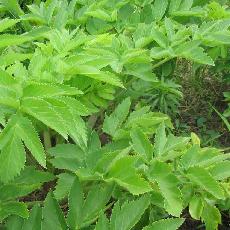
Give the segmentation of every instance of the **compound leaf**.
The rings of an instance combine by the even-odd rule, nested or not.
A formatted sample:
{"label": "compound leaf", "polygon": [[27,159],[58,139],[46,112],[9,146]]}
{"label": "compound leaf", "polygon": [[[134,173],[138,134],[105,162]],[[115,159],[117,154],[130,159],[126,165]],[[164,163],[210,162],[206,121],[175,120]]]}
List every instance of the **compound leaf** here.
{"label": "compound leaf", "polygon": [[154,0],[153,11],[153,15],[155,20],[161,20],[165,13],[167,9],[168,5],[168,0],[156,0],[155,2]]}
{"label": "compound leaf", "polygon": [[218,229],[218,225],[221,224],[221,214],[219,210],[219,209],[214,206],[210,205],[206,203],[203,210],[201,218],[205,223],[206,230],[216,230]]}
{"label": "compound leaf", "polygon": [[74,95],[83,94],[83,92],[74,87],[71,87],[67,85],[60,85],[56,84],[56,85],[41,83],[29,83],[23,90],[23,97],[38,97],[43,98],[48,97]]}
{"label": "compound leaf", "polygon": [[167,230],[165,229],[170,230],[175,230],[179,229],[179,227],[183,224],[184,220],[183,218],[170,218],[168,219],[163,219],[155,222],[151,225],[144,228],[143,230]]}
{"label": "compound leaf", "polygon": [[189,203],[189,212],[192,218],[199,220],[203,211],[204,206],[203,201],[201,197],[197,196],[194,195]]}
{"label": "compound leaf", "polygon": [[218,183],[208,172],[208,171],[202,168],[198,167],[193,167],[188,170],[187,173],[188,178],[196,185],[200,186],[200,187],[208,192],[218,199],[224,199],[224,196],[223,191],[221,187]]}
{"label": "compound leaf", "polygon": [[67,129],[65,125],[62,117],[52,106],[52,105],[43,99],[35,98],[24,98],[22,101],[22,107],[23,111],[30,115],[34,117],[56,131],[60,134],[66,139],[67,139],[68,133]]}
{"label": "compound leaf", "polygon": [[162,123],[157,130],[155,136],[154,153],[157,156],[161,156],[159,155],[163,154],[165,145],[166,145],[167,139],[165,129],[165,125],[166,124]]}
{"label": "compound leaf", "polygon": [[152,159],[153,153],[153,147],[147,136],[143,133],[141,129],[137,128],[134,128],[131,132],[131,137],[133,145],[134,150],[144,158],[145,160],[150,161]]}
{"label": "compound leaf", "polygon": [[20,172],[24,167],[26,159],[26,155],[22,142],[15,132],[12,135],[10,140],[4,148],[2,148],[0,155],[1,166],[0,169],[0,177],[1,181],[5,182],[5,183],[11,180],[17,175],[20,173]]}
{"label": "compound leaf", "polygon": [[30,213],[30,215],[28,219],[24,220],[24,223],[22,227],[22,230],[41,230],[42,218],[42,208],[37,205],[34,205]]}
{"label": "compound leaf", "polygon": [[222,180],[226,179],[230,177],[230,161],[224,161],[226,162],[221,162],[216,164],[213,166],[209,168],[209,172],[213,177],[214,178],[217,180]]}
{"label": "compound leaf", "polygon": [[112,136],[113,136],[120,127],[127,117],[129,113],[129,111],[131,104],[130,98],[126,98],[119,104],[110,116],[106,116],[103,125],[103,131]]}
{"label": "compound leaf", "polygon": [[78,178],[79,177],[76,177],[72,185],[69,195],[69,200],[68,198],[69,206],[69,210],[67,218],[67,221],[69,225],[72,229],[75,229],[80,228],[81,225],[83,220],[82,217],[83,217],[82,208],[83,208],[84,196],[81,184]]}
{"label": "compound leaf", "polygon": [[149,201],[149,197],[147,196],[142,196],[142,197],[133,201],[125,202],[121,207],[117,202],[115,206],[114,206],[111,218],[111,230],[120,230],[118,229],[126,230],[130,230],[138,222],[145,211],[148,207],[150,202]]}
{"label": "compound leaf", "polygon": [[106,179],[109,181],[115,181],[121,186],[128,190],[131,194],[138,195],[151,191],[151,188],[148,182],[138,175],[135,169],[134,165],[136,161],[135,157],[127,156],[118,160],[113,164],[109,170],[108,174],[106,175]]}
{"label": "compound leaf", "polygon": [[0,221],[7,217],[11,215],[16,215],[24,218],[28,218],[29,214],[26,204],[22,202],[10,201],[9,202],[3,203],[0,204]]}
{"label": "compound leaf", "polygon": [[29,149],[31,153],[41,166],[46,167],[46,155],[44,151],[43,145],[42,145],[38,135],[30,120],[28,118],[21,116],[20,116],[17,122],[17,126],[16,128],[18,133],[28,149]]}
{"label": "compound leaf", "polygon": [[49,192],[45,200],[43,210],[43,216],[42,229],[52,229],[63,230],[67,230],[68,228],[66,224],[64,216],[60,207],[52,192]]}
{"label": "compound leaf", "polygon": [[13,19],[5,18],[1,20],[0,23],[0,32],[1,32],[7,29],[8,28],[12,27],[13,26],[21,20],[15,19]]}
{"label": "compound leaf", "polygon": [[150,181],[156,181],[158,185],[162,195],[164,197],[165,201],[165,207],[166,211],[172,215],[176,216],[180,216],[181,213],[183,208],[182,203],[182,197],[181,192],[178,187],[178,182],[179,182],[177,178],[171,171],[170,166],[165,163],[159,161],[155,161],[151,166],[149,170],[148,174]]}

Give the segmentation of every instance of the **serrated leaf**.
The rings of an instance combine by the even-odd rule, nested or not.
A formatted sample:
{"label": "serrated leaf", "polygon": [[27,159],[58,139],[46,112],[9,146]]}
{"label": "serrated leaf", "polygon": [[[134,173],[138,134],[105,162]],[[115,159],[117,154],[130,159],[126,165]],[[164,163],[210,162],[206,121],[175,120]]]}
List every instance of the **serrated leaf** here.
{"label": "serrated leaf", "polygon": [[21,103],[23,111],[39,120],[48,126],[56,131],[66,139],[67,139],[68,133],[67,129],[64,123],[62,116],[55,111],[51,104],[47,102],[43,99],[33,98],[24,98]]}
{"label": "serrated leaf", "polygon": [[30,193],[41,187],[42,186],[38,183],[26,184],[14,183],[14,179],[12,182],[8,182],[8,183],[1,186],[0,185],[0,190],[1,194],[0,195],[0,199],[1,201],[5,201],[14,199],[25,196]]}
{"label": "serrated leaf", "polygon": [[172,16],[177,17],[201,17],[201,18],[205,17],[206,12],[203,8],[199,7],[194,7],[189,10],[182,10],[176,11],[172,13]]}
{"label": "serrated leaf", "polygon": [[87,15],[101,19],[104,21],[112,21],[111,16],[108,14],[103,10],[97,9],[98,10],[91,11],[87,11],[86,14]]}
{"label": "serrated leaf", "polygon": [[131,104],[130,98],[126,98],[119,104],[110,116],[106,116],[103,125],[103,131],[112,136],[113,136],[120,127],[127,117],[129,113],[129,111]]}
{"label": "serrated leaf", "polygon": [[164,22],[165,27],[167,35],[167,36],[171,42],[172,40],[173,42],[173,39],[175,35],[174,26],[175,26],[173,22],[170,18],[165,17]]}
{"label": "serrated leaf", "polygon": [[15,116],[13,116],[8,120],[7,124],[3,130],[0,134],[0,149],[4,148],[9,141],[10,141],[11,137],[16,132],[15,129],[15,120],[16,120]]}
{"label": "serrated leaf", "polygon": [[170,14],[173,13],[173,12],[178,10],[182,1],[183,0],[173,0],[175,1],[171,1],[169,7],[169,12]]}
{"label": "serrated leaf", "polygon": [[4,185],[0,184],[0,200],[8,200],[13,199],[24,196],[28,194],[41,187],[42,183],[50,181],[55,179],[55,177],[50,173],[37,170],[36,171],[34,167],[24,167],[26,168],[22,171],[21,171],[20,175],[16,177],[13,181]]}
{"label": "serrated leaf", "polygon": [[224,161],[226,162],[221,162],[216,164],[208,169],[209,173],[217,180],[222,180],[226,179],[230,177],[230,161]]}
{"label": "serrated leaf", "polygon": [[198,167],[194,167],[189,169],[188,168],[187,174],[188,178],[196,185],[200,186],[200,187],[208,192],[218,199],[224,199],[224,195],[223,190],[216,180],[208,173],[208,171],[202,168]]}
{"label": "serrated leaf", "polygon": [[154,82],[158,79],[154,73],[152,73],[152,68],[151,64],[147,63],[135,63],[133,64],[127,64],[124,73],[127,75],[131,75],[136,77],[145,81]]}
{"label": "serrated leaf", "polygon": [[133,201],[127,202],[126,202],[121,206],[117,203],[113,209],[111,217],[111,222],[110,229],[113,230],[120,230],[118,229],[126,230],[130,230],[138,222],[145,211],[148,208],[149,204],[149,197],[147,196],[142,196],[142,197]]}
{"label": "serrated leaf", "polygon": [[156,42],[161,48],[165,48],[165,50],[168,46],[169,41],[168,40],[166,36],[158,29],[157,28],[153,28],[152,31],[151,36],[152,34],[153,38]]}
{"label": "serrated leaf", "polygon": [[22,143],[19,137],[18,137],[16,133],[12,133],[11,139],[10,140],[5,147],[1,150],[0,157],[1,166],[0,169],[0,180],[4,182],[5,183],[11,180],[17,175],[20,173],[20,172],[24,167],[26,159],[26,154]]}
{"label": "serrated leaf", "polygon": [[113,189],[113,186],[100,184],[92,187],[91,188],[87,195],[87,197],[85,200],[82,212],[83,214],[83,226],[94,222],[95,218],[97,218],[100,212],[102,212],[105,208],[106,205],[109,201],[111,197]]}
{"label": "serrated leaf", "polygon": [[185,148],[183,147],[187,145],[190,139],[191,138],[183,137],[177,137],[171,134],[169,136],[168,134],[167,141],[165,147],[164,152],[167,153],[171,151],[181,151],[181,150]]}
{"label": "serrated leaf", "polygon": [[176,176],[172,173],[170,168],[168,164],[162,162],[156,161],[150,166],[150,168],[148,174],[149,180],[152,181],[156,181],[159,187],[161,193],[165,200],[165,207],[166,211],[172,215],[176,216],[180,216],[181,213],[183,208],[181,191],[180,191],[178,187],[179,181]]}
{"label": "serrated leaf", "polygon": [[205,148],[201,149],[198,145],[194,145],[185,152],[181,159],[181,163],[182,163],[184,168],[187,168],[195,166],[199,166],[203,168],[211,166],[216,163],[222,162],[223,161],[230,158],[230,154],[224,154],[220,152],[220,150],[213,148]]}
{"label": "serrated leaf", "polygon": [[79,146],[83,149],[85,149],[87,144],[87,134],[85,122],[83,120],[74,109],[73,110],[71,106],[69,106],[64,102],[58,98],[47,98],[46,101],[47,102],[51,104],[53,109],[62,117],[62,121],[64,121],[64,124],[68,133]]}
{"label": "serrated leaf", "polygon": [[21,171],[20,175],[16,177],[13,181],[9,183],[4,185],[0,185],[0,200],[4,200],[15,199],[15,198],[24,196],[28,194],[41,187],[42,183],[50,181],[55,179],[55,177],[50,173],[37,170],[36,171],[34,167],[24,167],[26,168],[22,171]]}
{"label": "serrated leaf", "polygon": [[16,62],[17,61],[23,61],[27,59],[30,59],[32,57],[32,53],[25,53],[27,54],[23,53],[9,52],[5,54],[2,54],[0,57],[0,65],[4,66],[8,66]]}
{"label": "serrated leaf", "polygon": [[69,225],[72,229],[75,229],[80,228],[81,225],[83,220],[82,218],[83,214],[82,211],[84,199],[84,196],[81,184],[78,178],[79,177],[76,177],[72,185],[69,195],[69,200],[68,198],[69,206],[69,210],[67,218],[67,221]]}
{"label": "serrated leaf", "polygon": [[24,35],[8,34],[1,34],[0,37],[0,48],[2,48],[13,45],[19,45],[31,40],[34,40],[32,39],[28,35]]}
{"label": "serrated leaf", "polygon": [[62,73],[70,75],[83,75],[96,80],[108,83],[109,84],[123,88],[124,87],[121,81],[118,76],[110,72],[105,72],[98,69],[92,66],[88,65],[80,65],[76,66],[72,66],[65,68],[67,69],[62,70]]}
{"label": "serrated leaf", "polygon": [[170,230],[175,230],[179,229],[179,227],[183,224],[184,220],[183,218],[171,218],[167,219],[163,219],[155,222],[151,225],[144,228],[142,229],[145,230],[167,230],[165,229]]}
{"label": "serrated leaf", "polygon": [[4,203],[0,203],[0,221],[1,221],[10,215],[17,215],[24,218],[28,218],[29,214],[26,204],[22,202],[18,202],[11,201]]}
{"label": "serrated leaf", "polygon": [[[214,149],[210,148],[210,152],[207,151],[207,152],[204,151],[201,155],[199,160],[201,161],[197,163],[197,166],[202,167],[209,167],[216,163],[219,163],[224,161],[230,159],[230,153],[224,153],[226,154],[221,153],[218,149]],[[208,156],[207,158],[205,155],[206,153]],[[213,150],[215,151],[212,151]]]}
{"label": "serrated leaf", "polygon": [[21,20],[15,19],[13,19],[5,18],[1,20],[0,23],[0,32],[1,32],[7,29],[8,28],[12,27],[13,26]]}
{"label": "serrated leaf", "polygon": [[214,66],[214,63],[211,57],[208,56],[204,51],[204,49],[199,46],[199,42],[195,41],[193,41],[184,43],[183,44],[178,46],[175,50],[177,56],[186,58],[186,59],[194,61],[201,64],[205,64]]}
{"label": "serrated leaf", "polygon": [[43,37],[46,35],[49,30],[49,28],[43,27],[39,27],[35,29],[30,31],[28,33],[20,34],[21,35],[14,34],[1,34],[0,37],[0,48],[3,48],[9,46],[14,46],[23,44],[23,43],[35,40],[36,38]]}
{"label": "serrated leaf", "polygon": [[75,177],[75,175],[68,173],[62,173],[57,176],[58,178],[57,184],[54,191],[54,194],[57,200],[60,200],[68,196],[70,190],[74,181]]}
{"label": "serrated leaf", "polygon": [[53,166],[60,169],[64,169],[69,170],[74,172],[81,167],[83,167],[83,162],[85,158],[85,154],[84,153],[77,145],[69,144],[59,144],[61,145],[57,145],[54,147],[49,149],[48,151],[49,153],[53,158],[49,160]]}
{"label": "serrated leaf", "polygon": [[221,224],[221,214],[219,210],[214,206],[210,205],[206,203],[204,207],[204,209],[202,213],[202,221],[206,222],[205,223],[206,230],[216,230],[218,229],[218,225]]}
{"label": "serrated leaf", "polygon": [[192,7],[193,3],[193,0],[183,0],[180,5],[180,10],[188,10]]}
{"label": "serrated leaf", "polygon": [[135,157],[127,156],[118,160],[113,164],[109,170],[109,171],[105,178],[109,181],[114,181],[118,183],[118,184],[126,189],[131,193],[134,195],[139,195],[151,191],[151,188],[148,182],[139,176],[136,171],[134,165],[136,161]]}
{"label": "serrated leaf", "polygon": [[29,218],[24,221],[23,225],[21,230],[41,230],[42,216],[42,208],[37,205],[34,205],[30,213],[30,214]]}
{"label": "serrated leaf", "polygon": [[166,144],[167,140],[165,129],[165,125],[166,124],[162,123],[161,124],[157,130],[155,136],[154,152],[155,156],[159,156],[164,153],[164,148]]}
{"label": "serrated leaf", "polygon": [[14,14],[18,16],[23,14],[24,13],[20,7],[20,6],[17,0],[1,0],[1,2],[7,9],[9,11]]}
{"label": "serrated leaf", "polygon": [[136,128],[132,130],[130,134],[132,141],[134,150],[147,161],[151,161],[151,160],[153,156],[153,147],[147,136],[143,133],[141,129],[137,128]]}
{"label": "serrated leaf", "polygon": [[200,147],[197,145],[195,145],[193,146],[186,151],[183,155],[180,160],[180,162],[183,166],[183,167],[187,169],[188,168],[193,166],[196,165],[198,156],[199,156]]}
{"label": "serrated leaf", "polygon": [[67,230],[68,228],[66,224],[64,216],[60,207],[58,203],[51,192],[49,192],[45,200],[43,210],[43,216],[42,229],[52,229],[63,230]]}
{"label": "serrated leaf", "polygon": [[165,13],[167,9],[168,5],[168,0],[158,0],[154,1],[154,2],[152,10],[152,13],[155,20],[161,20]]}
{"label": "serrated leaf", "polygon": [[74,95],[83,94],[83,92],[74,87],[73,87],[66,85],[50,84],[40,83],[29,83],[23,90],[23,97],[38,97],[42,98],[49,97],[61,96],[68,95]]}
{"label": "serrated leaf", "polygon": [[35,184],[47,182],[55,179],[55,177],[52,173],[45,171],[35,169],[35,167],[33,166],[26,166],[23,171],[21,171],[20,175],[14,179],[13,183],[17,183],[22,184],[20,183],[27,184]]}
{"label": "serrated leaf", "polygon": [[18,134],[19,134],[21,139],[25,144],[26,146],[30,151],[33,156],[38,162],[41,166],[46,167],[46,155],[44,151],[43,145],[42,145],[38,135],[35,129],[29,119],[25,117],[22,116],[21,115],[17,121],[16,129]]}
{"label": "serrated leaf", "polygon": [[199,220],[203,211],[204,206],[202,198],[198,196],[194,195],[190,201],[189,204],[189,212],[192,218],[195,219]]}
{"label": "serrated leaf", "polygon": [[80,111],[75,111],[72,107],[67,104],[68,107],[71,115],[72,117],[72,121],[74,122],[69,123],[69,131],[70,135],[77,144],[83,149],[85,149],[86,148],[88,139],[87,134],[87,128],[84,120],[80,117],[79,112]]}
{"label": "serrated leaf", "polygon": [[67,106],[72,109],[74,114],[75,113],[81,116],[86,116],[90,115],[96,111],[92,110],[89,108],[84,104],[78,100],[75,99],[70,97],[61,97],[60,100],[62,100]]}
{"label": "serrated leaf", "polygon": [[93,160],[96,161],[96,167],[93,165],[92,165],[95,171],[101,174],[106,174],[110,168],[117,160],[121,158],[125,155],[127,155],[130,150],[129,148],[127,149],[125,149],[119,153],[115,151],[110,153],[107,153],[103,155],[103,151],[93,152],[92,154],[96,155]]}
{"label": "serrated leaf", "polygon": [[[2,153],[0,156],[1,159],[2,154],[8,154],[4,151],[8,151],[9,153],[7,157],[5,155],[5,161],[8,161],[8,167],[9,169],[4,172],[6,173],[7,171],[11,172],[11,166],[13,166],[12,172],[15,171],[11,176],[7,176],[8,180],[12,179],[13,175],[17,175],[24,166],[23,162],[25,163],[25,152],[22,140],[26,146],[31,152],[35,159],[45,168],[46,162],[46,156],[43,147],[37,134],[32,124],[29,119],[19,114],[15,114],[17,115],[13,115],[2,132],[0,136],[0,148],[2,149]],[[11,155],[14,151],[18,153],[15,156]],[[11,157],[16,157],[17,160],[12,161]],[[28,130],[31,130],[29,135]]]}

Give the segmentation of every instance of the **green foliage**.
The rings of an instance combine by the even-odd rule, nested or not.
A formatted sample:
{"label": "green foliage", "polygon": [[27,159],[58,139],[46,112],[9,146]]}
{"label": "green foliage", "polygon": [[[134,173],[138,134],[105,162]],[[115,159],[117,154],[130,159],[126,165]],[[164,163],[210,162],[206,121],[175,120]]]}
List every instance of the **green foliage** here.
{"label": "green foliage", "polygon": [[[146,132],[148,127],[137,128],[135,125],[129,129],[128,134],[117,140],[115,140],[102,147],[99,146],[90,153],[90,150],[86,150],[83,154],[79,148],[72,145],[66,145],[58,146],[50,150],[55,159],[50,159],[56,167],[60,168],[64,165],[70,165],[66,167],[69,171],[75,173],[84,181],[89,181],[93,180],[106,183],[115,183],[115,188],[121,190],[125,190],[134,195],[139,195],[145,193],[152,194],[152,205],[162,208],[170,215],[180,217],[183,210],[188,206],[192,217],[196,219],[203,219],[208,227],[210,221],[206,216],[208,210],[204,208],[208,199],[212,201],[212,210],[216,210],[215,204],[220,200],[225,200],[228,196],[225,192],[222,186],[225,179],[229,177],[228,170],[228,160],[229,156],[216,149],[210,148],[201,148],[198,144],[199,140],[192,135],[192,142],[187,137],[176,137],[171,134],[167,136],[164,123],[161,122],[156,130],[152,129],[152,133]],[[65,186],[66,181],[72,184],[73,180],[72,174],[66,175],[61,174],[56,190],[57,191]],[[122,105],[129,99],[126,99],[115,109],[115,113],[105,119],[114,119],[118,109],[122,115]],[[98,222],[98,226],[109,226],[108,221],[102,215]],[[78,159],[72,168],[73,160],[68,161],[69,156],[63,153],[68,153],[72,155],[71,159]],[[76,185],[76,191],[74,194],[83,193],[83,189],[79,190],[79,180]],[[81,206],[75,207],[75,212],[82,216]],[[151,144],[151,136],[155,134],[155,140]],[[183,221],[175,222],[175,226],[179,225]],[[65,190],[65,196],[72,193]],[[62,159],[62,164],[55,163]],[[151,229],[157,222],[146,229]],[[118,133],[121,127],[116,126]],[[120,120],[124,121],[124,117],[120,116]],[[80,199],[82,195],[78,195],[76,199]],[[83,203],[82,200],[74,203]],[[127,120],[127,107],[125,117]],[[80,220],[85,219],[82,217],[78,217]],[[154,121],[157,122],[158,118]],[[219,222],[219,220],[213,220]]]}
{"label": "green foliage", "polygon": [[[229,162],[230,154],[226,151],[211,147],[203,148],[200,140],[196,134],[181,136],[174,136],[173,123],[168,115],[175,117],[179,112],[178,108],[183,97],[183,85],[178,75],[182,61],[191,63],[193,74],[211,68],[228,75],[228,64],[230,15],[227,3],[214,1],[162,0],[112,0],[62,0],[32,1],[0,0],[0,199],[0,228],[29,230],[54,229],[90,229],[101,230],[162,229],[170,230],[179,229],[185,220],[188,211],[192,218],[204,223],[207,230],[216,230],[221,222],[221,207],[228,211],[230,166]],[[229,108],[227,108],[221,117],[228,127]],[[230,96],[227,91],[224,95],[228,104]]]}
{"label": "green foliage", "polygon": [[[110,225],[108,224],[107,223],[107,227],[112,230],[116,230],[121,228],[125,230],[132,229],[139,220],[143,214],[146,209],[148,208],[149,204],[149,199],[146,195],[142,197],[133,201],[128,202],[124,203],[121,207],[117,202],[114,206],[110,221]],[[100,224],[100,218],[95,228],[97,229],[99,224]],[[136,207],[140,207],[137,210]]]}
{"label": "green foliage", "polygon": [[0,184],[0,220],[2,220],[7,217],[11,215],[17,215],[21,217],[26,218],[28,217],[29,213],[27,209],[27,205],[23,202],[17,201],[18,198],[23,197],[40,188],[43,183],[46,182],[50,181],[55,179],[55,177],[50,173],[37,170],[36,171],[34,167],[26,167],[21,173],[19,176],[15,177],[16,178],[12,181],[6,184]]}
{"label": "green foliage", "polygon": [[144,230],[155,230],[160,229],[158,230],[163,229],[161,230],[166,229],[171,230],[178,229],[182,224],[184,220],[180,218],[173,218],[169,219],[165,219],[158,221],[155,222],[149,226],[144,228]]}

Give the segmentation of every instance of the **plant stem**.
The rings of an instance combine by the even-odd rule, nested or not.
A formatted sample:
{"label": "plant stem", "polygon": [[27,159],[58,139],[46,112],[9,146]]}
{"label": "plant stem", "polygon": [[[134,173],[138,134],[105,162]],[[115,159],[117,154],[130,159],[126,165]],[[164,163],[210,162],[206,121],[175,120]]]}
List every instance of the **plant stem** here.
{"label": "plant stem", "polygon": [[30,201],[28,202],[24,202],[30,207],[32,207],[36,204],[43,204],[43,201]]}
{"label": "plant stem", "polygon": [[47,150],[52,147],[51,140],[51,138],[49,130],[45,130],[43,133],[44,143],[45,150]]}
{"label": "plant stem", "polygon": [[164,59],[157,63],[158,64],[153,65],[152,69],[154,69],[158,67],[172,59],[171,57],[168,57]]}

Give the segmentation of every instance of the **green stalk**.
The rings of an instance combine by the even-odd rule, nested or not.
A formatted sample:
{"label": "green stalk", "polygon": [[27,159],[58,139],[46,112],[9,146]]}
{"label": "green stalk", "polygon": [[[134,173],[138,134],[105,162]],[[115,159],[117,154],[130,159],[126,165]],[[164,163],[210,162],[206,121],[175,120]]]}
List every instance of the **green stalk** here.
{"label": "green stalk", "polygon": [[152,69],[154,69],[158,67],[172,59],[172,57],[168,57],[164,59],[157,63],[158,64],[153,65]]}
{"label": "green stalk", "polygon": [[51,140],[51,138],[49,130],[45,130],[43,133],[44,142],[44,146],[46,151],[50,148],[52,147]]}

